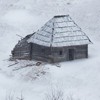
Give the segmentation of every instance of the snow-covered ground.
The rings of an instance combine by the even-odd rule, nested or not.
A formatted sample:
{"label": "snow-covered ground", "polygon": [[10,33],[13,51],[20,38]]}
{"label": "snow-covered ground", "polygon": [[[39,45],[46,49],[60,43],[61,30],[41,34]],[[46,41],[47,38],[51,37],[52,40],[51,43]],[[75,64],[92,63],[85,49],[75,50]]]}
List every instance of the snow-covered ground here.
{"label": "snow-covered ground", "polygon": [[[100,20],[100,1],[98,0],[12,0],[1,0],[0,3],[0,80],[0,100],[8,100],[5,98],[10,96],[8,95],[14,96],[15,100],[19,100],[16,97],[20,98],[21,92],[25,100],[44,100],[45,96],[46,93],[49,92],[51,87],[55,86],[59,87],[64,92],[64,96],[66,97],[70,95],[72,95],[75,99],[76,100],[78,99],[83,100],[100,100],[100,55],[99,51],[100,47],[100,24],[99,26]],[[69,62],[64,62],[60,63],[60,68],[55,65],[52,65],[44,63],[40,67],[32,66],[24,68],[17,70],[15,70],[19,68],[29,64],[33,64],[34,66],[35,61],[18,61],[19,63],[13,66],[7,67],[10,65],[16,63],[14,62],[10,62],[7,60],[9,57],[10,53],[14,46],[18,41],[20,38],[15,34],[18,34],[24,37],[26,35],[32,33],[41,27],[41,26],[55,15],[57,15],[58,14],[70,14],[70,15],[73,19],[83,30],[90,38],[93,43],[93,44],[89,46],[89,58],[87,59],[82,59]]]}

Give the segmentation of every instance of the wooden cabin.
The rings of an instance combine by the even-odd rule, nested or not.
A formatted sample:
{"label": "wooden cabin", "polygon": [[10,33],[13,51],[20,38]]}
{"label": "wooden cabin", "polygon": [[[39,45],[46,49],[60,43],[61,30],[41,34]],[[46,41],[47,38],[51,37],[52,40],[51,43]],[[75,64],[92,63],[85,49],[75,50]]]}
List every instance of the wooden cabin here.
{"label": "wooden cabin", "polygon": [[43,27],[33,34],[27,36],[23,39],[17,44],[12,52],[12,57],[16,59],[35,60],[33,59],[41,61],[56,63],[55,62],[67,61],[71,60],[84,58],[88,58],[88,44],[92,43],[91,42],[87,35],[83,32],[79,26],[75,23],[69,15],[57,15],[59,16],[55,16],[46,23]]}

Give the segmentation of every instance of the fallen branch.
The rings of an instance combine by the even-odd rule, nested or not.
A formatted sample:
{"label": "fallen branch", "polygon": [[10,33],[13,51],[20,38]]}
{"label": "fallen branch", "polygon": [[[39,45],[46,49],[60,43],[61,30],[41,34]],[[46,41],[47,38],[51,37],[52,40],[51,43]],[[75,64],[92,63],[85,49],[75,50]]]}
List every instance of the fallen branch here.
{"label": "fallen branch", "polygon": [[19,63],[17,62],[8,66],[9,67],[13,66]]}
{"label": "fallen branch", "polygon": [[29,64],[25,66],[22,66],[18,68],[13,69],[13,71],[19,70],[27,67],[31,67],[37,65],[35,64]]}
{"label": "fallen branch", "polygon": [[43,63],[41,62],[37,62],[34,64],[28,64],[24,66],[22,66],[18,68],[13,69],[13,71],[19,70],[27,67],[38,66],[39,66]]}

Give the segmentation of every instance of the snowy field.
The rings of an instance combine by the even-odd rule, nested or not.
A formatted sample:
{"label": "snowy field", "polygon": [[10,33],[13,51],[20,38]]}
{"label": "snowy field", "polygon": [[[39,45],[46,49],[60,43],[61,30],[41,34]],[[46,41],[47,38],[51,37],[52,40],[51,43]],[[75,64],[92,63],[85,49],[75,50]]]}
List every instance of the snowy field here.
{"label": "snowy field", "polygon": [[[0,100],[9,100],[9,97],[13,97],[16,100],[21,97],[21,93],[23,95],[24,99],[25,100],[45,100],[45,94],[49,92],[50,92],[53,87],[59,87],[64,93],[64,97],[67,98],[68,96],[72,96],[75,100],[100,100],[100,46],[100,1],[98,0],[12,0],[0,0]],[[16,63],[13,61],[8,61],[11,50],[13,49],[15,45],[20,39],[16,34],[18,34],[24,37],[25,36],[32,33],[40,28],[41,26],[55,15],[59,14],[69,14],[72,18],[83,30],[90,38],[93,43],[93,44],[89,45],[89,58],[87,59],[83,59],[59,63],[60,67],[58,67],[55,65],[44,63],[39,67],[33,65],[36,63],[35,61],[18,61],[16,62],[18,63],[13,66],[8,66]],[[32,65],[24,68],[23,67],[28,65]]]}

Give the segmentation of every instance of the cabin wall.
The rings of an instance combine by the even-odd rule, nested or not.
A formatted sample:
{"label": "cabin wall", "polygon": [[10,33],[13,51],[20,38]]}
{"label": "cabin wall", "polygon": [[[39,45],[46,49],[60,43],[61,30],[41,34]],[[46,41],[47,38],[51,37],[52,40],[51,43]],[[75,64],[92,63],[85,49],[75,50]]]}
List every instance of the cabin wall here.
{"label": "cabin wall", "polygon": [[88,58],[88,45],[80,45],[82,46],[75,47],[75,59]]}
{"label": "cabin wall", "polygon": [[[56,62],[67,61],[76,59],[87,58],[88,56],[88,45],[73,46],[63,47],[54,47],[50,48],[52,47],[47,47],[39,45],[32,43],[27,43],[27,41],[23,41],[22,43],[16,45],[12,53],[13,54],[13,58],[18,59],[33,60],[33,59],[47,62],[54,62],[52,63]],[[69,50],[72,50],[72,52],[70,53]],[[70,55],[72,56],[70,58]],[[73,59],[69,59],[71,58],[72,58]]]}
{"label": "cabin wall", "polygon": [[76,59],[87,58],[88,56],[88,45],[73,46],[63,47],[53,47],[53,48],[42,46],[36,44],[32,44],[32,52],[31,56],[32,54],[32,59],[41,60],[39,61],[54,62],[69,61],[70,59],[69,55],[70,57],[69,51],[70,49],[74,51],[72,52],[73,54],[73,60]]}
{"label": "cabin wall", "polygon": [[27,40],[35,33],[31,34],[28,35],[24,38],[20,40],[14,48],[12,52],[12,58],[17,59],[21,59],[30,60],[31,59],[30,54],[31,54],[30,49],[31,51],[31,47],[30,43],[27,42]]}
{"label": "cabin wall", "polygon": [[31,52],[32,50],[31,54],[31,58],[34,59],[42,61],[50,62],[51,58],[50,59],[51,51],[50,47],[47,47],[35,44],[31,44],[31,50],[32,48]]}
{"label": "cabin wall", "polygon": [[[70,57],[69,51],[70,49],[73,50],[73,60],[76,59],[87,58],[88,56],[88,45],[82,45],[78,46],[71,46],[59,48],[58,47],[56,48],[52,48],[52,57],[54,58],[53,61],[54,62],[67,61],[71,60],[70,59],[69,55]],[[71,53],[71,55],[72,55],[72,54]]]}
{"label": "cabin wall", "polygon": [[26,43],[28,42],[23,42],[25,43],[19,45],[17,44],[12,52],[12,54],[13,58],[18,59],[30,60],[30,44]]}
{"label": "cabin wall", "polygon": [[66,61],[67,52],[66,48],[67,49],[66,47],[58,48],[60,47],[55,47],[53,48],[52,49],[52,55],[51,53],[53,60],[52,58],[52,62],[55,62]]}

